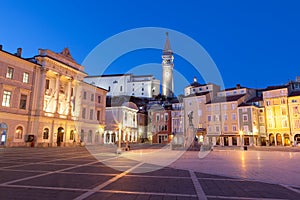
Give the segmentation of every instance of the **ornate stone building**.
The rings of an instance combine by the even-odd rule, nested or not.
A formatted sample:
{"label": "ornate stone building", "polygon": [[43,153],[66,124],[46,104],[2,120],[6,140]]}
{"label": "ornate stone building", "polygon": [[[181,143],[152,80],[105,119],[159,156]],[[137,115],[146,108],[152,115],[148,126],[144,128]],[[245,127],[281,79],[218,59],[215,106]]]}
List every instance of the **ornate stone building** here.
{"label": "ornate stone building", "polygon": [[[83,78],[88,75],[84,71],[84,67],[76,63],[66,47],[61,53],[55,53],[49,50],[43,49],[39,49],[39,54],[29,59],[25,59],[21,57],[21,48],[16,55],[3,51],[1,47],[0,56],[0,118],[1,144],[7,146],[23,146],[27,145],[40,146],[64,146],[75,145],[81,140],[88,143],[100,142],[100,136],[104,130],[105,108],[106,90],[84,83]],[[85,98],[90,98],[88,103]]]}

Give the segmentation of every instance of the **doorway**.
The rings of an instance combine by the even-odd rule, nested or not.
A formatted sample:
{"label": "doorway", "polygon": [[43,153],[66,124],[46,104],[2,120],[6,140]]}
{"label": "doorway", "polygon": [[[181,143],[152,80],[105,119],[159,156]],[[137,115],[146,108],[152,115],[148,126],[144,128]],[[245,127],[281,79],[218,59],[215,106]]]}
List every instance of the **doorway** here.
{"label": "doorway", "polygon": [[64,133],[64,129],[61,127],[59,127],[57,133],[57,146],[61,146],[62,141],[63,143]]}

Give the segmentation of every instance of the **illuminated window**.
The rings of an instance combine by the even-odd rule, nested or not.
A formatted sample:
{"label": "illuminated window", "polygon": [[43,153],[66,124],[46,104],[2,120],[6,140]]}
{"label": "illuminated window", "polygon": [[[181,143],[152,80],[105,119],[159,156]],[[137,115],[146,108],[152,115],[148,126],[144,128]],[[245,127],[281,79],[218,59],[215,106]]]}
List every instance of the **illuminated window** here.
{"label": "illuminated window", "polygon": [[18,139],[22,139],[23,133],[23,127],[19,126],[18,126],[16,130],[16,133],[15,138]]}
{"label": "illuminated window", "polygon": [[23,83],[29,83],[29,74],[25,72],[23,74]]}
{"label": "illuminated window", "polygon": [[4,91],[3,96],[2,106],[9,107],[10,107],[10,102],[12,93],[9,91]]}
{"label": "illuminated window", "polygon": [[47,128],[45,128],[43,134],[43,139],[48,139],[49,137],[49,129]]}
{"label": "illuminated window", "polygon": [[8,67],[6,75],[6,78],[12,79],[13,77],[14,69],[10,67]]}
{"label": "illuminated window", "polygon": [[243,126],[243,131],[244,133],[248,133],[249,132],[249,128],[248,125],[244,125],[246,126]]}
{"label": "illuminated window", "polygon": [[27,95],[21,95],[20,100],[20,107],[18,108],[23,109],[25,110],[26,109]]}

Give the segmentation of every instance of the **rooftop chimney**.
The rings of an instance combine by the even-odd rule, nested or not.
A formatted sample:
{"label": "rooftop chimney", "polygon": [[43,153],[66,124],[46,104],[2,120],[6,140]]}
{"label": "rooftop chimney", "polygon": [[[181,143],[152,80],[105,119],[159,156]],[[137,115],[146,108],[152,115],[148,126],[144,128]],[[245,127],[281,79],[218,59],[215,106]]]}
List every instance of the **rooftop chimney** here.
{"label": "rooftop chimney", "polygon": [[240,89],[241,88],[240,84],[236,84],[236,89]]}
{"label": "rooftop chimney", "polygon": [[3,45],[0,45],[0,50],[4,49],[3,48]]}
{"label": "rooftop chimney", "polygon": [[22,53],[22,48],[17,48],[17,54],[15,54],[19,57],[21,57]]}

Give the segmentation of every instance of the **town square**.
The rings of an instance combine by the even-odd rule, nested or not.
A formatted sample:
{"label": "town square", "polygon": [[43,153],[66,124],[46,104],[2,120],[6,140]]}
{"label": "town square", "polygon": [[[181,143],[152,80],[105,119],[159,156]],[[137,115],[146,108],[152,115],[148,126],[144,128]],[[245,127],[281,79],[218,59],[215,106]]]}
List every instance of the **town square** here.
{"label": "town square", "polygon": [[294,0],[283,1],[277,0],[254,1],[222,0],[160,1],[115,0],[59,1],[55,0],[48,2],[12,0],[1,2],[0,39],[0,199],[113,199],[150,199],[182,199],[215,200],[219,199],[266,200],[300,199],[300,74],[299,67],[300,3]]}

